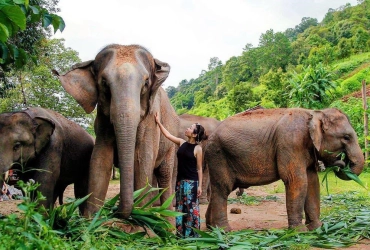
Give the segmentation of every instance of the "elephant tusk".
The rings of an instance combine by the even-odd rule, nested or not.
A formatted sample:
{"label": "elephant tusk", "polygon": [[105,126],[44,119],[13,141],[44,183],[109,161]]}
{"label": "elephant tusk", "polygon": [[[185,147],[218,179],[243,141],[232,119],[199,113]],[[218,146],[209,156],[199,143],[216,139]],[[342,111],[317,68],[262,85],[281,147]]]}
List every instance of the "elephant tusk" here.
{"label": "elephant tusk", "polygon": [[326,168],[323,162],[319,160],[318,159],[318,164],[320,172],[324,172],[326,169]]}

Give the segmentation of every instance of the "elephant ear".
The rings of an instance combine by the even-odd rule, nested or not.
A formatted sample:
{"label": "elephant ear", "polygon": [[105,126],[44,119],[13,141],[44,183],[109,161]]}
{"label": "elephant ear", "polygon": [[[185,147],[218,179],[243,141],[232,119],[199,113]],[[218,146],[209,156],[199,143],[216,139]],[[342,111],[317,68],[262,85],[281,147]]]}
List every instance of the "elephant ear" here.
{"label": "elephant ear", "polygon": [[94,110],[97,103],[98,96],[98,92],[97,87],[92,70],[93,60],[91,60],[86,62],[80,63],[72,66],[72,70],[61,76],[55,69],[53,72],[60,80],[63,87],[79,104],[84,109],[86,113],[90,113]]}
{"label": "elephant ear", "polygon": [[309,130],[310,136],[316,149],[320,151],[324,134],[327,129],[328,131],[329,124],[330,122],[328,117],[321,111],[312,111],[310,115],[311,115],[309,123]]}
{"label": "elephant ear", "polygon": [[54,132],[55,127],[55,123],[51,120],[46,118],[40,117],[35,117],[34,119],[35,127],[36,125],[35,132],[36,136],[35,137],[35,146],[36,154],[39,154],[41,151],[47,144],[50,140],[50,138]]}
{"label": "elephant ear", "polygon": [[155,81],[153,85],[153,88],[158,89],[161,85],[167,78],[169,74],[170,70],[170,65],[157,59],[154,59],[155,65]]}
{"label": "elephant ear", "polygon": [[169,74],[170,70],[170,68],[169,64],[166,63],[154,58],[155,67],[154,78],[154,80],[151,89],[149,104],[149,111],[152,108],[156,93],[161,85],[167,78]]}

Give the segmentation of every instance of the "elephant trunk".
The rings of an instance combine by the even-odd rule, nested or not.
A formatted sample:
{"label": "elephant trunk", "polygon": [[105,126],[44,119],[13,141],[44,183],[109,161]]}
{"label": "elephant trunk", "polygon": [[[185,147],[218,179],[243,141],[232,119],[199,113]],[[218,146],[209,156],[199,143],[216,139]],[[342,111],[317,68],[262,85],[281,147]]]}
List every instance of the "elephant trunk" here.
{"label": "elephant trunk", "polygon": [[[361,148],[358,146],[346,150],[346,158],[344,163],[341,159],[333,164],[342,168],[346,166],[346,164],[349,164],[352,173],[356,174],[357,176],[360,175],[364,167],[364,162],[365,162],[363,154]],[[337,171],[339,172],[334,171],[337,177],[343,180],[352,180],[342,171]]]}
{"label": "elephant trunk", "polygon": [[132,211],[133,202],[134,182],[134,159],[136,139],[136,132],[138,123],[133,116],[136,115],[133,111],[129,113],[121,113],[120,118],[114,119],[116,120],[112,122],[115,124],[115,130],[117,146],[118,156],[118,163],[120,171],[120,198],[119,211],[122,215],[123,218],[128,218]]}
{"label": "elephant trunk", "polygon": [[[111,108],[111,121],[114,125],[117,146],[118,162],[118,166],[120,170],[120,201],[118,211],[122,218],[128,218],[132,212],[133,204],[134,180],[134,160],[136,141],[137,128],[140,120],[140,101],[135,99],[135,90],[127,88],[127,84],[126,87],[123,91],[112,91]],[[133,80],[133,76],[129,79],[124,79],[123,82],[129,82],[132,84]]]}

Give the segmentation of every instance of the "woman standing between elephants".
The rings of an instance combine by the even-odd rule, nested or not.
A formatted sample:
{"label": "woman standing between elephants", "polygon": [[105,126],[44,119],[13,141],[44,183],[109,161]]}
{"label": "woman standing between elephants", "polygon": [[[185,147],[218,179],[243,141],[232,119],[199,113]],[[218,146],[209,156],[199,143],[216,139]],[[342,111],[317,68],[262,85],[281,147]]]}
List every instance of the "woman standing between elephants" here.
{"label": "woman standing between elephants", "polygon": [[176,217],[176,225],[177,235],[181,237],[198,237],[198,235],[192,228],[200,229],[200,223],[199,200],[202,190],[202,177],[203,155],[202,148],[199,144],[208,137],[203,126],[197,123],[193,124],[185,130],[185,135],[188,139],[187,141],[177,137],[168,132],[161,123],[156,112],[155,119],[160,129],[164,136],[179,146],[177,153],[178,163],[178,172],[176,182],[176,211],[185,213],[185,215]]}

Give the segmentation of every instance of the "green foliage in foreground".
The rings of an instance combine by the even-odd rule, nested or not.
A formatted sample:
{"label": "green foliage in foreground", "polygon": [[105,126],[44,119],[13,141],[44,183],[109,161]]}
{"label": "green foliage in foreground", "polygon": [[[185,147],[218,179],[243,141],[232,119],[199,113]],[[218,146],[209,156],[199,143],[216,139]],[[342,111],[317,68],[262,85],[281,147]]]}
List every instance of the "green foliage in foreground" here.
{"label": "green foliage in foreground", "polygon": [[[87,198],[79,199],[47,211],[42,208],[37,207],[37,203],[44,198],[39,193],[35,201],[31,201],[28,194],[18,206],[22,213],[19,217],[14,214],[4,217],[0,217],[0,249],[289,249],[309,249],[310,247],[333,248],[347,247],[364,238],[369,238],[370,226],[370,200],[367,192],[351,192],[335,194],[323,197],[321,203],[325,215],[322,219],[323,223],[322,227],[310,232],[299,232],[290,229],[266,230],[259,231],[251,230],[244,230],[227,233],[218,227],[208,231],[198,231],[202,238],[177,239],[173,233],[172,228],[166,218],[180,214],[166,209],[171,204],[172,196],[162,207],[154,207],[150,205],[161,196],[163,190],[151,200],[141,207],[137,207],[141,200],[157,189],[153,188],[145,188],[134,192],[135,202],[133,215],[127,220],[117,219],[115,213],[118,196],[106,201],[94,218],[88,219],[80,217],[76,211],[79,204]],[[38,184],[24,183],[18,183],[26,193],[30,193],[37,188]],[[130,225],[140,225],[134,233],[126,233],[121,229]],[[362,180],[367,183],[368,174]]]}

